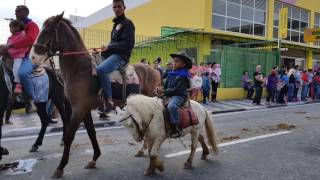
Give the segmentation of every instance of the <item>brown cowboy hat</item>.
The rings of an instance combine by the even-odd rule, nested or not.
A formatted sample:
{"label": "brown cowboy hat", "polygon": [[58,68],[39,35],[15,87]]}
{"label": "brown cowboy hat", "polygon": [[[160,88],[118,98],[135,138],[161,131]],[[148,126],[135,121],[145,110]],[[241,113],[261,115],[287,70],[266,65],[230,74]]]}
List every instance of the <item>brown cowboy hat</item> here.
{"label": "brown cowboy hat", "polygon": [[190,57],[185,53],[184,52],[180,52],[175,54],[171,54],[169,55],[173,58],[177,58],[176,57],[181,59],[182,60],[186,63],[186,67],[187,69],[191,69],[192,67],[192,61]]}

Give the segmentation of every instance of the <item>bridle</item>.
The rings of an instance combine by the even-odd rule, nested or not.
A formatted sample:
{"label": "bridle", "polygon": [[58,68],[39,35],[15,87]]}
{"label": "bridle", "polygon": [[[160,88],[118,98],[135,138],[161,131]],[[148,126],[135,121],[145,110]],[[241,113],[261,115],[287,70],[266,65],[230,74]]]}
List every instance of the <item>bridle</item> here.
{"label": "bridle", "polygon": [[154,116],[152,113],[152,116],[148,122],[146,128],[144,128],[146,129],[140,128],[140,126],[138,122],[133,116],[130,112],[130,115],[127,117],[126,117],[119,121],[119,122],[123,122],[131,118],[132,121],[135,126],[136,129],[138,133],[139,139],[137,140],[141,141],[145,140],[144,139],[145,134],[149,127]]}
{"label": "bridle", "polygon": [[55,56],[58,51],[60,51],[58,47],[57,49],[54,45],[55,44],[59,44],[58,29],[58,28],[63,21],[61,20],[60,20],[54,29],[54,36],[53,36],[44,42],[45,43],[40,43],[38,42],[33,45],[34,48],[40,48],[44,50],[44,54],[47,53],[48,57],[45,61],[46,61],[52,57]]}

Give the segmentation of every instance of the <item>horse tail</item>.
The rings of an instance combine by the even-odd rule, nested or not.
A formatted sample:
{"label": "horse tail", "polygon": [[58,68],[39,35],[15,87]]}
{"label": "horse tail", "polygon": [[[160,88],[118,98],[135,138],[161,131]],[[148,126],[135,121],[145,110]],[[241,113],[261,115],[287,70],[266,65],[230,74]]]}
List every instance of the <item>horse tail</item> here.
{"label": "horse tail", "polygon": [[208,111],[206,111],[205,127],[209,143],[211,145],[213,153],[216,154],[218,154],[218,149],[217,138],[213,123],[211,118],[209,114],[208,115]]}

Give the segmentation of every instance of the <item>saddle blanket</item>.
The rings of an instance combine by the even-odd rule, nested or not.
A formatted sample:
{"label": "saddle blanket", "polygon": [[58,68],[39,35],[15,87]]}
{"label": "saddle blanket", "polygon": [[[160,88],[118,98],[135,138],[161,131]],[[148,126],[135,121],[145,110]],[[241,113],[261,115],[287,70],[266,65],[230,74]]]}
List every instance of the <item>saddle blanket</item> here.
{"label": "saddle blanket", "polygon": [[198,119],[194,113],[191,108],[187,107],[182,107],[179,109],[180,125],[181,129],[183,129],[187,128],[191,126],[197,125],[199,123]]}
{"label": "saddle blanket", "polygon": [[[129,64],[126,68],[125,71],[125,76],[126,74],[125,80],[126,78],[126,84],[139,84],[139,79],[137,73],[135,71],[134,66]],[[109,75],[111,82],[116,83],[123,84],[123,78],[119,70],[113,72]]]}

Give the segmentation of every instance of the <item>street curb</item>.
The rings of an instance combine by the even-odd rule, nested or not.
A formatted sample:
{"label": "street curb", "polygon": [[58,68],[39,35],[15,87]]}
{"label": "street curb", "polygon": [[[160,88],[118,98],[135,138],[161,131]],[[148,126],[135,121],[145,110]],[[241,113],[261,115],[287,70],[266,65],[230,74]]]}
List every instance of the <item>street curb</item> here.
{"label": "street curb", "polygon": [[212,111],[211,114],[220,114],[234,112],[248,111],[248,109],[242,108],[238,109],[232,109],[228,110],[216,111]]}

